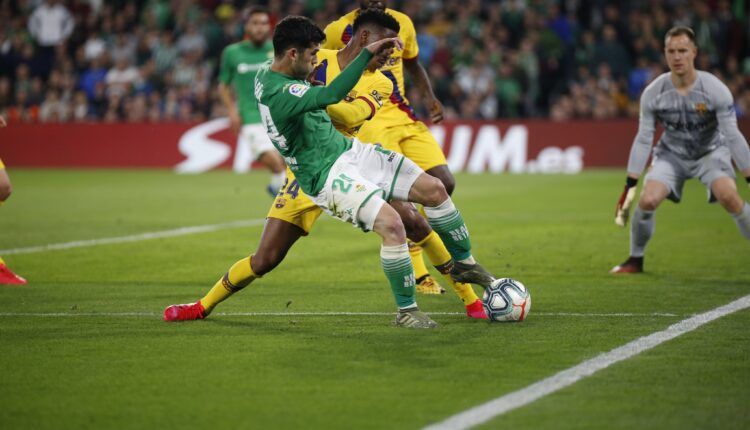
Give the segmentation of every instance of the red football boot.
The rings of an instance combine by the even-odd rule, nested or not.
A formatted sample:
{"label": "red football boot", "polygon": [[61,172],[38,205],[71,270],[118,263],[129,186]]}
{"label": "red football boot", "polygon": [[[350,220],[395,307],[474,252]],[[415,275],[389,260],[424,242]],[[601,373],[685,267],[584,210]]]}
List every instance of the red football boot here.
{"label": "red football boot", "polygon": [[23,278],[19,276],[14,273],[4,264],[0,264],[0,284],[15,285],[22,285],[27,284],[27,281]]}
{"label": "red football boot", "polygon": [[169,306],[165,309],[163,319],[168,322],[204,319],[206,316],[205,310],[199,300],[198,302],[190,304],[178,304]]}
{"label": "red football boot", "polygon": [[643,257],[629,257],[626,261],[610,270],[610,273],[615,274],[624,274],[643,273]]}
{"label": "red football boot", "polygon": [[483,307],[482,300],[478,299],[471,304],[466,306],[467,316],[471,318],[478,319],[488,319]]}

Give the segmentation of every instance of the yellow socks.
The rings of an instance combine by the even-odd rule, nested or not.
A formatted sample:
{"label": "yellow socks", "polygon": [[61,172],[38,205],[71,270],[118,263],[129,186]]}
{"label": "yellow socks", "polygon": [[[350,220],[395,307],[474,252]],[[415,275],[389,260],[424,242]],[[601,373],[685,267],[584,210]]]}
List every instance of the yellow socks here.
{"label": "yellow socks", "polygon": [[208,293],[200,300],[201,304],[204,308],[206,314],[209,314],[215,306],[229,297],[236,292],[242,289],[251,283],[258,276],[253,272],[250,264],[252,255],[236,262],[222,278],[218,280]]}
{"label": "yellow socks", "polygon": [[3,259],[2,258],[1,256],[0,259],[0,265],[5,265],[5,263]]}
{"label": "yellow socks", "polygon": [[[450,254],[438,235],[435,231],[431,231],[429,235],[421,241],[415,244],[422,248],[432,263],[441,273],[451,285],[456,293],[465,305],[473,304],[478,298],[473,289],[469,284],[455,283],[449,274],[452,267],[452,259]],[[415,267],[415,275],[416,273],[416,265]]]}
{"label": "yellow socks", "polygon": [[417,280],[429,274],[428,270],[424,262],[422,248],[414,243],[408,240],[410,258],[411,258],[413,269],[414,267],[414,275]]}

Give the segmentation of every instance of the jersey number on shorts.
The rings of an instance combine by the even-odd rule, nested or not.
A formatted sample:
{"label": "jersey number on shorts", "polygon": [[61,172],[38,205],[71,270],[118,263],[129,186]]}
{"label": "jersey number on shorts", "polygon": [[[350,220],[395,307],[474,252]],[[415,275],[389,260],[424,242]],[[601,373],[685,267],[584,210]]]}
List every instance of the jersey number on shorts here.
{"label": "jersey number on shorts", "polygon": [[291,195],[292,199],[296,199],[298,195],[300,187],[296,179],[289,183],[289,178],[286,178],[285,181],[284,186],[282,186],[280,194],[286,194]]}
{"label": "jersey number on shorts", "polygon": [[347,194],[351,188],[353,179],[342,173],[339,177],[333,180],[332,185],[332,190],[340,190],[342,193]]}

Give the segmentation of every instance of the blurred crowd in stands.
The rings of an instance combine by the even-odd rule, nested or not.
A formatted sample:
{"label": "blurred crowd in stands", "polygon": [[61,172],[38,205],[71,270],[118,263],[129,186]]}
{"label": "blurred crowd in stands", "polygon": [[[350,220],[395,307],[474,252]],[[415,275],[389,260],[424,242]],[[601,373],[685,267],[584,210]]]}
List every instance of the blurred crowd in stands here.
{"label": "blurred crowd in stands", "polygon": [[[435,93],[445,106],[447,118],[478,119],[523,118],[549,118],[560,121],[583,118],[617,118],[638,116],[638,97],[646,85],[666,68],[662,52],[664,33],[673,25],[689,25],[695,30],[699,47],[696,67],[717,74],[733,92],[738,116],[750,115],[750,0],[647,0],[625,1],[581,0],[390,0],[388,6],[406,13],[415,22],[420,49],[419,59],[430,74]],[[218,64],[222,48],[243,38],[243,11],[250,3],[267,5],[273,23],[290,13],[311,16],[322,27],[359,5],[356,1],[314,0],[272,0],[251,2],[236,0],[0,0],[0,113],[11,122],[73,122],[88,121],[121,122],[201,121],[227,114],[217,95]],[[407,84],[409,97],[419,117],[427,118],[418,91]]]}

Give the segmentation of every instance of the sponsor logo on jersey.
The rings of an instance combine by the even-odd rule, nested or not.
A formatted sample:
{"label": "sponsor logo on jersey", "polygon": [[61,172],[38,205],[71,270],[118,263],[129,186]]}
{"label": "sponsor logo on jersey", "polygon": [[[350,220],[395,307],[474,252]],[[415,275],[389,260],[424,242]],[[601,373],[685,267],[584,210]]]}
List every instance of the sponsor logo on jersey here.
{"label": "sponsor logo on jersey", "polygon": [[371,95],[378,104],[381,108],[383,104],[382,101],[382,97],[378,91],[377,90],[373,90],[371,93]]}
{"label": "sponsor logo on jersey", "polygon": [[251,64],[247,63],[239,63],[237,66],[237,71],[240,75],[241,74],[252,72],[257,72],[261,67],[264,63]]}
{"label": "sponsor logo on jersey", "polygon": [[275,202],[275,208],[280,209],[281,209],[285,206],[286,202],[286,199],[282,197],[278,197]]}
{"label": "sponsor logo on jersey", "polygon": [[289,86],[289,93],[297,97],[301,97],[308,91],[310,87],[306,85],[302,84],[293,84]]}
{"label": "sponsor logo on jersey", "polygon": [[364,185],[360,184],[356,184],[355,188],[356,192],[364,192],[366,189]]}

